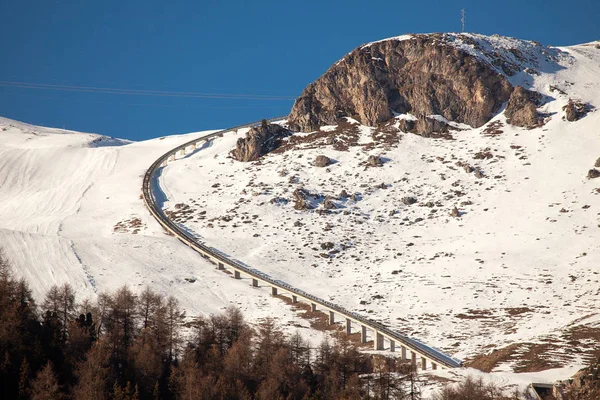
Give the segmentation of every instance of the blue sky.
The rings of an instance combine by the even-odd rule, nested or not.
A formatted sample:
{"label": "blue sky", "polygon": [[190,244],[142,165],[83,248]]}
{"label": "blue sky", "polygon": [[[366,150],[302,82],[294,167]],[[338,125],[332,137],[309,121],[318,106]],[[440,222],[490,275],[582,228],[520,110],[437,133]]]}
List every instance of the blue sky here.
{"label": "blue sky", "polygon": [[[0,115],[34,124],[59,127],[137,140],[178,133],[221,128],[288,113],[295,99],[307,84],[319,77],[333,63],[355,47],[365,42],[412,32],[447,32],[460,30],[460,10],[465,7],[467,14],[467,31],[488,34],[498,34],[533,40],[552,45],[568,45],[600,39],[600,0],[585,0],[568,2],[551,0],[448,1],[325,1],[190,1],[118,0],[89,1],[73,0],[0,0]],[[215,94],[219,98],[157,96],[58,90],[16,87],[14,82],[111,89]]]}

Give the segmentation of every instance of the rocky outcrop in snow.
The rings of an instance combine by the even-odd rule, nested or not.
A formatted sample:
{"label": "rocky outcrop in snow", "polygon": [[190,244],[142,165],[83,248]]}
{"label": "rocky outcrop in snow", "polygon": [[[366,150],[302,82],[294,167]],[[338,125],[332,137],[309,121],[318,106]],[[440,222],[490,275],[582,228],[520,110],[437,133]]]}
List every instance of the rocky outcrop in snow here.
{"label": "rocky outcrop in snow", "polygon": [[507,118],[507,122],[513,125],[528,128],[538,125],[538,117],[537,108],[541,100],[541,96],[539,93],[527,90],[520,86],[517,86],[512,92],[505,110],[505,115]]}
{"label": "rocky outcrop in snow", "polygon": [[281,144],[281,140],[292,133],[278,124],[268,124],[264,119],[261,126],[251,128],[245,138],[241,138],[237,140],[236,146],[231,152],[231,156],[238,161],[255,161],[264,155],[276,149]]}
{"label": "rocky outcrop in snow", "polygon": [[356,118],[364,124],[373,126],[392,118],[394,113],[410,113],[421,118],[412,128],[419,133],[429,133],[434,127],[432,122],[422,118],[429,115],[441,115],[448,120],[468,124],[477,128],[486,123],[509,98],[513,88],[507,78],[494,67],[459,47],[450,45],[444,41],[445,35],[413,35],[404,40],[385,40],[357,48],[333,66],[321,77],[305,89],[294,105],[289,118],[290,127],[295,130],[312,131],[325,124],[335,124],[338,118],[346,116]]}
{"label": "rocky outcrop in snow", "polygon": [[568,102],[563,108],[565,112],[565,116],[566,120],[571,122],[576,121],[580,119],[585,116],[591,107],[587,104],[585,104],[579,101],[575,101],[570,98]]}

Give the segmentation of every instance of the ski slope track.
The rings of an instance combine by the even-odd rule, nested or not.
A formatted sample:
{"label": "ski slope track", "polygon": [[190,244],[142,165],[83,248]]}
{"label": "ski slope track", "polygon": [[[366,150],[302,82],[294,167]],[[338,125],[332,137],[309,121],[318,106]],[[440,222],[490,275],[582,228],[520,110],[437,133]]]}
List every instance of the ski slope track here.
{"label": "ski slope track", "polygon": [[[239,129],[259,125],[260,121],[215,132],[195,139],[178,146],[165,153],[150,166],[144,176],[142,191],[145,204],[149,211],[164,228],[189,247],[217,264],[219,269],[229,268],[233,270],[236,278],[242,273],[251,277],[254,282],[263,282],[272,288],[272,293],[277,295],[277,290],[281,290],[292,295],[293,301],[302,300],[312,305],[314,310],[318,307],[323,310],[343,316],[347,322],[352,321],[362,326],[363,342],[366,328],[373,331],[375,350],[383,349],[383,337],[390,341],[390,348],[393,350],[396,342],[402,347],[402,356],[406,357],[406,349],[412,352],[412,360],[416,363],[416,356],[420,357],[419,365],[425,370],[428,362],[434,370],[438,365],[444,368],[457,368],[462,366],[462,361],[454,358],[413,338],[398,333],[379,323],[325,300],[312,295],[305,291],[292,286],[226,256],[219,250],[202,244],[182,227],[170,220],[159,205],[155,196],[158,172],[170,161],[176,161],[179,154],[185,156],[187,148],[191,147],[195,150],[197,143],[208,140]],[[269,123],[287,118],[283,116],[269,119]],[[331,321],[334,314],[330,314]]]}

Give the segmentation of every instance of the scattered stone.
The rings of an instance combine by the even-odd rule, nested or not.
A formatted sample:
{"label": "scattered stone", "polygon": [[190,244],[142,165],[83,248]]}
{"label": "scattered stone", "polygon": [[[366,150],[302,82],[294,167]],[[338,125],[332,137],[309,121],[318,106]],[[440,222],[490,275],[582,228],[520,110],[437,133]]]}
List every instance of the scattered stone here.
{"label": "scattered stone", "polygon": [[475,169],[471,166],[467,164],[463,166],[464,171],[468,173],[472,173]]}
{"label": "scattered stone", "polygon": [[600,177],[600,171],[596,169],[590,169],[588,172],[587,177],[588,179],[592,179]]}
{"label": "scattered stone", "polygon": [[314,165],[317,167],[325,167],[330,165],[334,162],[330,158],[324,155],[318,155],[315,160]]}
{"label": "scattered stone", "polygon": [[325,243],[321,243],[320,248],[324,250],[330,250],[334,248],[334,243],[330,242],[323,242]]}
{"label": "scattered stone", "polygon": [[308,203],[307,198],[309,195],[308,191],[302,188],[298,188],[293,192],[294,204],[294,209],[299,210],[305,210],[310,208],[310,204]]}
{"label": "scattered stone", "polygon": [[370,166],[375,167],[379,167],[383,165],[383,161],[382,161],[381,157],[374,155],[370,155],[367,160],[367,164]]}
{"label": "scattered stone", "polygon": [[411,205],[416,203],[417,201],[416,197],[408,196],[407,197],[403,197],[401,200],[403,204],[407,205]]}
{"label": "scattered stone", "polygon": [[455,217],[455,218],[460,217],[460,213],[457,207],[455,206],[452,210],[450,214],[450,216]]}
{"label": "scattered stone", "polygon": [[323,203],[323,206],[324,208],[329,210],[330,209],[336,209],[337,207],[333,201],[330,199],[328,198],[327,197]]}
{"label": "scattered stone", "polygon": [[475,169],[475,176],[480,179],[484,177],[484,176],[481,170],[477,169],[476,171]]}
{"label": "scattered stone", "polygon": [[597,168],[600,168],[600,159],[599,157],[596,161],[594,166]]}
{"label": "scattered stone", "polygon": [[346,190],[342,190],[339,195],[340,200],[341,199],[345,199],[349,197],[349,195]]}
{"label": "scattered stone", "polygon": [[493,158],[493,154],[488,150],[490,149],[486,149],[485,150],[475,153],[474,158],[475,159],[489,159]]}

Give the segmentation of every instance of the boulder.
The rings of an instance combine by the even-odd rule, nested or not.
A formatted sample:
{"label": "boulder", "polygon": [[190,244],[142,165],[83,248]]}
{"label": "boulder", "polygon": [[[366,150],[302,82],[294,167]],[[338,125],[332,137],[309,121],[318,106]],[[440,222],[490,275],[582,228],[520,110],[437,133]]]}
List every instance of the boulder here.
{"label": "boulder", "polygon": [[594,166],[597,168],[600,168],[600,159],[599,157],[596,161]]}
{"label": "boulder", "polygon": [[380,156],[374,155],[370,155],[367,160],[367,165],[374,167],[378,167],[383,165],[383,161]]}
{"label": "boulder", "polygon": [[245,138],[239,138],[234,149],[230,153],[233,158],[241,162],[255,161],[264,155],[274,150],[280,146],[282,139],[290,135],[290,131],[277,124],[268,124],[264,119],[261,125],[250,129]]}
{"label": "boulder", "polygon": [[403,197],[401,201],[402,201],[403,204],[407,205],[411,205],[417,202],[417,200],[416,198],[411,196],[406,196],[408,197]]}
{"label": "boulder", "polygon": [[452,209],[452,210],[450,214],[450,216],[454,217],[457,218],[455,217],[460,217],[460,213],[456,206]]}
{"label": "boulder", "polygon": [[562,108],[565,112],[565,116],[566,120],[571,122],[576,121],[580,119],[585,116],[588,110],[588,106],[580,101],[576,101],[569,99],[568,104]]}
{"label": "boulder", "polygon": [[294,208],[297,210],[305,210],[310,208],[310,204],[308,203],[307,199],[309,195],[308,191],[302,188],[297,188],[293,193],[294,204]]}
{"label": "boulder", "polygon": [[332,209],[336,209],[337,207],[333,201],[331,200],[332,199],[326,198],[323,203],[323,208],[328,210]]}
{"label": "boulder", "polygon": [[514,88],[511,94],[505,111],[505,115],[508,123],[516,126],[528,128],[534,127],[538,125],[538,117],[537,108],[542,96],[539,93],[527,90],[520,86]]}
{"label": "boulder", "polygon": [[591,169],[588,171],[587,178],[590,179],[594,179],[600,177],[600,171],[596,169]]}
{"label": "boulder", "polygon": [[317,167],[325,167],[330,165],[334,162],[330,158],[324,155],[318,155],[315,160],[314,165]]}
{"label": "boulder", "polygon": [[325,243],[321,243],[320,248],[324,250],[330,250],[334,248],[334,243],[330,242],[323,242]]}

